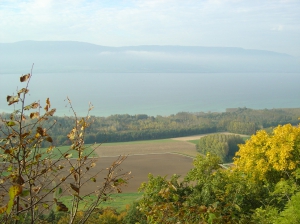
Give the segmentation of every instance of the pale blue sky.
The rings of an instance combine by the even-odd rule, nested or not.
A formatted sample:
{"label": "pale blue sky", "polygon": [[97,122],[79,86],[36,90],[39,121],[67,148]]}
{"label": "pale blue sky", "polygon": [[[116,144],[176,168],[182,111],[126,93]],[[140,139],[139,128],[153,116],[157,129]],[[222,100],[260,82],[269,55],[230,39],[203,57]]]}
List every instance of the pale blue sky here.
{"label": "pale blue sky", "polygon": [[0,0],[0,43],[5,43],[26,40],[65,40],[80,41],[109,46],[152,45],[216,46],[233,47],[242,47],[248,49],[258,49],[275,51],[289,54],[300,57],[300,0],[294,0],[158,0],[150,0],[146,1],[136,0],[27,0]]}

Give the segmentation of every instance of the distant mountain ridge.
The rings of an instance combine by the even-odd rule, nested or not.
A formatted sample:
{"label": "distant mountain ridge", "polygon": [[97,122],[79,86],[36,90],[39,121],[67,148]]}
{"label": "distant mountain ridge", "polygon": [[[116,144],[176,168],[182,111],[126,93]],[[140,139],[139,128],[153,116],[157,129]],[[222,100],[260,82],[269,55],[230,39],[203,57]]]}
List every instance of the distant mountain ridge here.
{"label": "distant mountain ridge", "polygon": [[180,72],[184,73],[195,72],[224,72],[222,73],[233,72],[300,72],[300,59],[286,54],[261,50],[255,50],[231,47],[212,47],[190,46],[168,46],[148,45],[140,46],[110,47],[81,42],[69,41],[23,41],[14,43],[0,43],[0,74],[11,73],[23,73],[29,70],[33,62],[35,65],[35,72],[51,73],[56,72],[62,73],[67,72],[96,72],[107,73],[114,72],[118,73],[127,72],[148,72],[152,73],[161,72]]}

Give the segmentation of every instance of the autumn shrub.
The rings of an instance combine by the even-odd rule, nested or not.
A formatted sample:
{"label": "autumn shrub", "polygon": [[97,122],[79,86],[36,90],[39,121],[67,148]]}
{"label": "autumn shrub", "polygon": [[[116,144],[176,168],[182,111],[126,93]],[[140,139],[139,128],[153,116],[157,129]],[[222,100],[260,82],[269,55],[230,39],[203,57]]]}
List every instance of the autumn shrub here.
{"label": "autumn shrub", "polygon": [[[123,172],[120,166],[127,156],[120,156],[106,169],[102,169],[92,173],[96,166],[97,159],[89,157],[96,150],[96,145],[85,145],[84,142],[86,130],[93,122],[89,115],[92,105],[88,108],[88,114],[84,117],[78,117],[69,98],[67,99],[70,109],[73,113],[74,126],[69,132],[67,137],[72,144],[67,151],[63,151],[54,145],[54,141],[49,133],[56,124],[55,120],[48,119],[57,111],[52,106],[48,97],[44,105],[38,100],[28,104],[26,99],[29,93],[29,86],[32,75],[32,72],[20,77],[20,81],[24,86],[18,89],[17,93],[6,97],[7,103],[14,108],[10,116],[0,116],[0,157],[1,161],[0,168],[0,223],[47,223],[46,216],[52,214],[52,210],[67,213],[66,218],[70,224],[75,222],[75,218],[80,217],[75,223],[85,223],[96,208],[109,197],[112,192],[121,192],[121,188],[130,177],[128,172]],[[85,204],[88,197],[93,195],[94,201],[89,203],[82,212],[82,216],[78,216],[79,204]],[[68,208],[60,199],[61,195],[72,195],[72,205]],[[83,193],[83,189],[87,185],[95,186],[91,192]],[[97,178],[100,174],[104,175],[104,179]],[[46,149],[41,147],[47,145]]]}
{"label": "autumn shrub", "polygon": [[142,184],[141,189],[143,195],[138,205],[139,211],[145,215],[148,223],[218,223],[263,224],[300,223],[299,209],[300,187],[300,126],[294,126],[288,124],[276,126],[270,134],[265,131],[259,131],[244,144],[240,144],[234,160],[234,166],[224,170],[220,165],[221,161],[219,157],[210,153],[205,156],[198,155],[193,162],[194,166],[182,181],[175,175],[170,178],[150,175],[148,182]]}

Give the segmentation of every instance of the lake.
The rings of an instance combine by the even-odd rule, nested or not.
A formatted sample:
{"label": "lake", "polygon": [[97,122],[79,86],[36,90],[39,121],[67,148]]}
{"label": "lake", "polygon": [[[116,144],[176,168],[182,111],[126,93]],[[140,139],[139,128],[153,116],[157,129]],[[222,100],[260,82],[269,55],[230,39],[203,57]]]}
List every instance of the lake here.
{"label": "lake", "polygon": [[[300,79],[299,73],[230,73],[155,73],[81,73],[60,73],[42,74],[34,73],[29,85],[30,93],[28,104],[32,101],[40,99],[43,105],[48,96],[52,104],[57,110],[56,115],[72,115],[65,100],[67,96],[71,99],[75,110],[80,115],[86,115],[89,101],[95,106],[90,114],[98,116],[108,116],[112,114],[137,114],[160,115],[164,116],[184,111],[189,112],[223,112],[226,108],[243,107],[256,109],[273,108],[300,108],[300,91],[299,87]],[[12,111],[6,102],[6,96],[18,92],[15,90],[25,86],[18,81],[21,74],[0,74],[0,112],[8,112]]]}

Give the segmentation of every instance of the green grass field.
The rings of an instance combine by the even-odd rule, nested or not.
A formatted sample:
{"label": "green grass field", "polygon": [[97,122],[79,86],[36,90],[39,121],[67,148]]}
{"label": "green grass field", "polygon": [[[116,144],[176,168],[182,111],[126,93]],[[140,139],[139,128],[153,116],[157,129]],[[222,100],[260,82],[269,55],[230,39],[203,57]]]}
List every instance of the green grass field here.
{"label": "green grass field", "polygon": [[199,139],[195,140],[189,140],[188,142],[192,143],[196,145],[199,141]]}
{"label": "green grass field", "polygon": [[[135,201],[142,197],[143,193],[122,193],[118,194],[113,194],[111,195],[111,199],[104,202],[100,204],[99,208],[104,207],[111,207],[115,209],[119,212],[123,210],[125,210],[127,205],[130,205]],[[60,202],[63,202],[69,209],[71,206],[73,197],[71,196],[64,196],[60,198]],[[83,210],[85,206],[89,205],[89,198],[85,200],[87,201],[80,204],[79,210]],[[93,197],[90,197],[90,201],[92,201]]]}
{"label": "green grass field", "polygon": [[251,138],[251,136],[246,136],[241,138],[244,140],[245,141]]}
{"label": "green grass field", "polygon": [[[52,156],[51,158],[55,160],[56,159],[58,159],[61,155],[65,155],[66,153],[71,154],[72,154],[71,158],[78,158],[78,152],[75,150],[70,150],[70,146],[59,146],[54,148],[53,148],[52,152]],[[95,158],[93,157],[98,157],[97,153],[93,152],[93,148],[88,145],[85,145],[85,147],[87,147],[84,151],[84,155],[89,155],[89,157]],[[42,158],[45,157],[46,152],[48,148],[41,148],[41,154],[44,155]]]}

